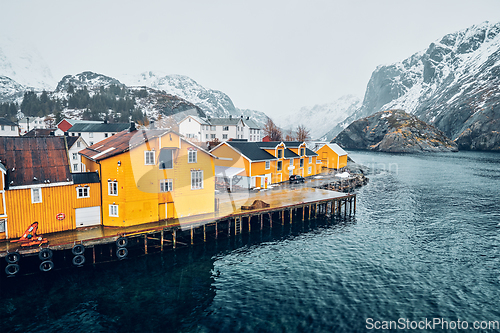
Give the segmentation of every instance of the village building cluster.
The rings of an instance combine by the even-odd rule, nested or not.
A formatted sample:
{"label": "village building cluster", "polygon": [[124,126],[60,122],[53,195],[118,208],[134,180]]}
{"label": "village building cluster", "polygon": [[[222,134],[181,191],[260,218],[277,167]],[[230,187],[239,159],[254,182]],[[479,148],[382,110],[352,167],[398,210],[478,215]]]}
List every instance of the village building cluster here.
{"label": "village building cluster", "polygon": [[[323,143],[309,149],[305,142],[285,141],[261,141],[261,129],[249,119],[233,118],[204,120],[194,116],[188,116],[179,125],[179,132],[168,129],[152,129],[136,128],[135,124],[111,124],[104,122],[77,121],[66,119],[57,124],[57,129],[32,128],[21,137],[19,128],[14,135],[0,135],[0,239],[18,239],[30,224],[37,221],[40,233],[50,233],[102,225],[106,227],[127,227],[156,221],[212,214],[217,210],[217,193],[221,191],[245,191],[262,189],[274,184],[288,181],[292,175],[312,178],[328,169],[337,169],[347,166],[347,153],[335,144]],[[203,143],[215,138],[222,142],[209,151]],[[18,126],[0,122],[0,126]]]}

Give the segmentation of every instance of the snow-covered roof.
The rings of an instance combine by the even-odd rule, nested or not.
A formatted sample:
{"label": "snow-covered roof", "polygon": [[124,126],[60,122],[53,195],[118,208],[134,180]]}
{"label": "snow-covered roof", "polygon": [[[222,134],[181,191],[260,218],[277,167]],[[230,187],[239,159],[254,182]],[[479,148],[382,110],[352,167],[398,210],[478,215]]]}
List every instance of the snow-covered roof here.
{"label": "snow-covered roof", "polygon": [[329,144],[325,144],[332,149],[338,156],[342,156],[347,155],[347,152],[341,148],[338,144],[334,143],[327,143]]}

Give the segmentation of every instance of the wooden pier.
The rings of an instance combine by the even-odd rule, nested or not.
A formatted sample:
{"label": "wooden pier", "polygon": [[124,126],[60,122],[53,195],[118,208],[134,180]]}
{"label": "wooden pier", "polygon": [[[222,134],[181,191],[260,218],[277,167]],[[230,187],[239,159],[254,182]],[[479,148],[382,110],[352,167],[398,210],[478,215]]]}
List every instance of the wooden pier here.
{"label": "wooden pier", "polygon": [[[312,188],[298,188],[263,191],[249,195],[244,193],[224,194],[218,198],[219,211],[212,214],[201,215],[172,220],[167,220],[125,228],[96,227],[83,230],[76,230],[44,235],[50,242],[39,247],[22,248],[16,243],[0,242],[0,261],[6,276],[12,277],[20,274],[49,271],[55,268],[89,265],[123,259],[133,256],[174,249],[224,238],[229,238],[244,233],[249,233],[266,228],[281,227],[286,224],[291,225],[298,222],[325,217],[330,218],[336,216],[352,216],[356,209],[356,195]],[[266,208],[242,210],[241,206],[251,205],[256,198],[270,204]]]}

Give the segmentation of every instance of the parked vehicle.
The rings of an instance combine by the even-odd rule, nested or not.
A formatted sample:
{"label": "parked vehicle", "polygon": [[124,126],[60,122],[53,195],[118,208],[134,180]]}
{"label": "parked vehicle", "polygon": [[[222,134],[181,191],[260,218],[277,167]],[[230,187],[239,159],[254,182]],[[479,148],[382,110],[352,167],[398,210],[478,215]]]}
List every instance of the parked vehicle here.
{"label": "parked vehicle", "polygon": [[292,183],[298,184],[299,183],[303,183],[305,182],[305,178],[301,176],[297,175],[291,175],[289,179],[289,182]]}

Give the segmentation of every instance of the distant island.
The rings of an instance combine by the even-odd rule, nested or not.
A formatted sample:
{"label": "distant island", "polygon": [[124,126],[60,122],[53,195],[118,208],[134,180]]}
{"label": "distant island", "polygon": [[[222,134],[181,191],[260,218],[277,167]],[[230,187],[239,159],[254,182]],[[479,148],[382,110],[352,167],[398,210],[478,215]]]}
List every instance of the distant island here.
{"label": "distant island", "polygon": [[446,136],[442,131],[420,120],[416,117],[401,110],[390,110],[378,112],[370,116],[357,120],[352,123],[334,138],[332,141],[347,149],[360,149],[385,152],[411,153],[418,152],[435,152],[458,151],[457,144]]}

